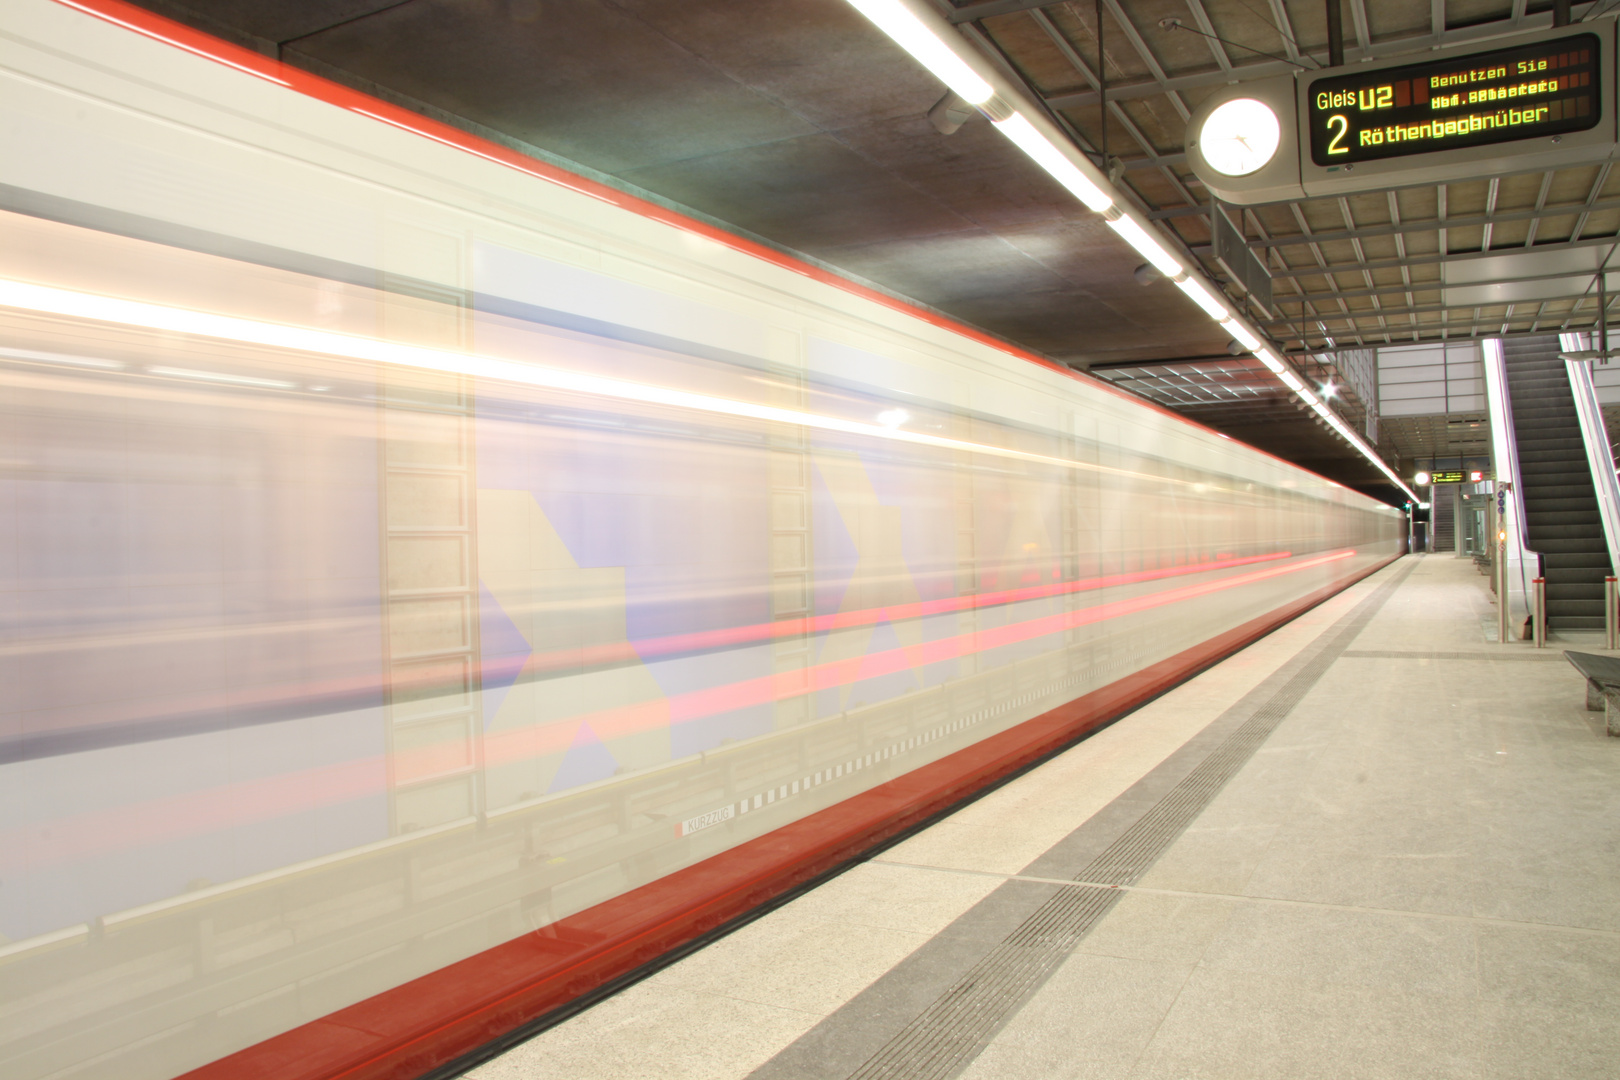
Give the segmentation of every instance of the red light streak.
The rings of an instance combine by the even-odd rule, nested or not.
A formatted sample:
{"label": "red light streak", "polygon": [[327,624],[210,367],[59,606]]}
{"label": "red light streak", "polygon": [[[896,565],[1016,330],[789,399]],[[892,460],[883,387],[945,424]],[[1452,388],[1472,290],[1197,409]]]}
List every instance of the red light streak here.
{"label": "red light streak", "polygon": [[[495,733],[485,737],[484,764],[501,765],[567,749],[580,722],[589,723],[604,740],[669,724],[683,723],[808,692],[839,687],[848,682],[961,657],[1185,601],[1351,558],[1357,552],[1349,548],[1288,564],[1051,615],[789,673],[746,680],[637,705],[582,714],[535,729]],[[18,827],[0,834],[0,849],[17,852],[17,867],[24,872],[195,835],[217,832],[381,793],[386,788],[386,759],[378,756],[339,764],[281,774]],[[430,762],[440,751],[430,747],[395,756],[396,767]],[[42,844],[40,829],[49,829],[52,839]]]}

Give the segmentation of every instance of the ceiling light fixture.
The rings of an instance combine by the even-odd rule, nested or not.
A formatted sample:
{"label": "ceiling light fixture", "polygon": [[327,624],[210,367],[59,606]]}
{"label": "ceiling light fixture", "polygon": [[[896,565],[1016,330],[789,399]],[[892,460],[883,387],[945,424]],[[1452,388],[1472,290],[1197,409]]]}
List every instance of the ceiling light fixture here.
{"label": "ceiling light fixture", "polygon": [[[1049,139],[1036,130],[1026,117],[1015,111],[1005,118],[993,120],[995,127],[1044,170],[1093,211],[1103,213],[1114,206],[1114,200],[1094,182]],[[1178,263],[1173,273],[1183,272]],[[1149,254],[1150,260],[1159,263]],[[1161,248],[1160,255],[1165,255]]]}
{"label": "ceiling light fixture", "polygon": [[1230,320],[1230,315],[1225,306],[1199,278],[1189,276],[1174,283],[1207,314],[1219,324]]}
{"label": "ceiling light fixture", "polygon": [[[1106,222],[1109,226],[1166,277],[1175,278],[1185,273],[1185,268],[1180,261],[1132,218],[1122,215]],[[1256,338],[1255,345],[1260,344]]]}
{"label": "ceiling light fixture", "polygon": [[969,104],[979,106],[989,101],[995,92],[991,85],[924,24],[908,6],[898,0],[848,0],[851,4],[895,42]]}
{"label": "ceiling light fixture", "polygon": [[[1021,95],[1000,79],[940,15],[921,0],[848,0],[851,4],[966,101],[980,109],[1000,132],[1090,209],[1102,215],[1110,228],[1174,283],[1218,324],[1252,352],[1306,404],[1315,408],[1321,403],[1247,321],[1161,241],[1158,231],[1137,219],[1095,165],[1081,158],[1070,140],[1041,115],[1031,118],[1020,111]],[[1205,158],[1229,175],[1244,175],[1259,170],[1274,158],[1280,146],[1281,128],[1276,116],[1262,102],[1238,98],[1215,111],[1200,133]],[[1412,493],[1375,452],[1329,410],[1329,423],[1365,457],[1408,495]],[[1137,268],[1136,279],[1143,282],[1143,268]]]}
{"label": "ceiling light fixture", "polygon": [[1261,339],[1248,329],[1246,325],[1236,319],[1232,319],[1222,324],[1246,350],[1253,352],[1261,347],[1262,343]]}

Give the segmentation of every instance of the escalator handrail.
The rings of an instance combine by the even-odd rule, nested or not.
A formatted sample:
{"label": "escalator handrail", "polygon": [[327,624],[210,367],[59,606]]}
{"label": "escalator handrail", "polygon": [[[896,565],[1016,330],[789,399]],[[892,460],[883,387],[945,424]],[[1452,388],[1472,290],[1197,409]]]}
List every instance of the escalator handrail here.
{"label": "escalator handrail", "polygon": [[[1491,409],[1490,422],[1495,432],[1500,432],[1501,438],[1496,441],[1494,459],[1499,484],[1503,479],[1502,466],[1506,463],[1515,526],[1514,530],[1521,548],[1520,569],[1521,586],[1528,607],[1533,595],[1524,572],[1524,563],[1533,557],[1540,566],[1540,553],[1535,552],[1529,544],[1523,486],[1520,480],[1520,468],[1510,394],[1506,374],[1505,358],[1501,338],[1482,341],[1482,361],[1487,387],[1487,406],[1499,401],[1500,409]],[[1489,393],[1494,382],[1496,394]]]}
{"label": "escalator handrail", "polygon": [[1566,359],[1565,363],[1599,508],[1612,574],[1620,567],[1620,479],[1616,475],[1612,453],[1595,389],[1590,361]]}

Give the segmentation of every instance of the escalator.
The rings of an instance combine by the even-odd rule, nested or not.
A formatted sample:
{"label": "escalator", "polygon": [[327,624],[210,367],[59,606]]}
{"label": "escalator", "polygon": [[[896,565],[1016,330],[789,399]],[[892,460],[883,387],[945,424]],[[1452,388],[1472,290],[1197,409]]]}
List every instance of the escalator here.
{"label": "escalator", "polygon": [[1604,578],[1613,572],[1576,406],[1557,337],[1503,340],[1503,360],[1516,440],[1528,548],[1542,555],[1549,628],[1604,628]]}

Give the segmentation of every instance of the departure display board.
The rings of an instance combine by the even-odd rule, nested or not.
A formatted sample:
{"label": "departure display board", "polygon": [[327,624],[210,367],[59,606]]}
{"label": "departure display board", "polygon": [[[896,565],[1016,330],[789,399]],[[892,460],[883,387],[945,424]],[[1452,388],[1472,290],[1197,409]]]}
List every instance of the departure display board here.
{"label": "departure display board", "polygon": [[1311,160],[1318,166],[1333,166],[1590,130],[1602,120],[1599,38],[1590,32],[1439,61],[1354,73],[1338,73],[1311,81],[1307,100]]}

